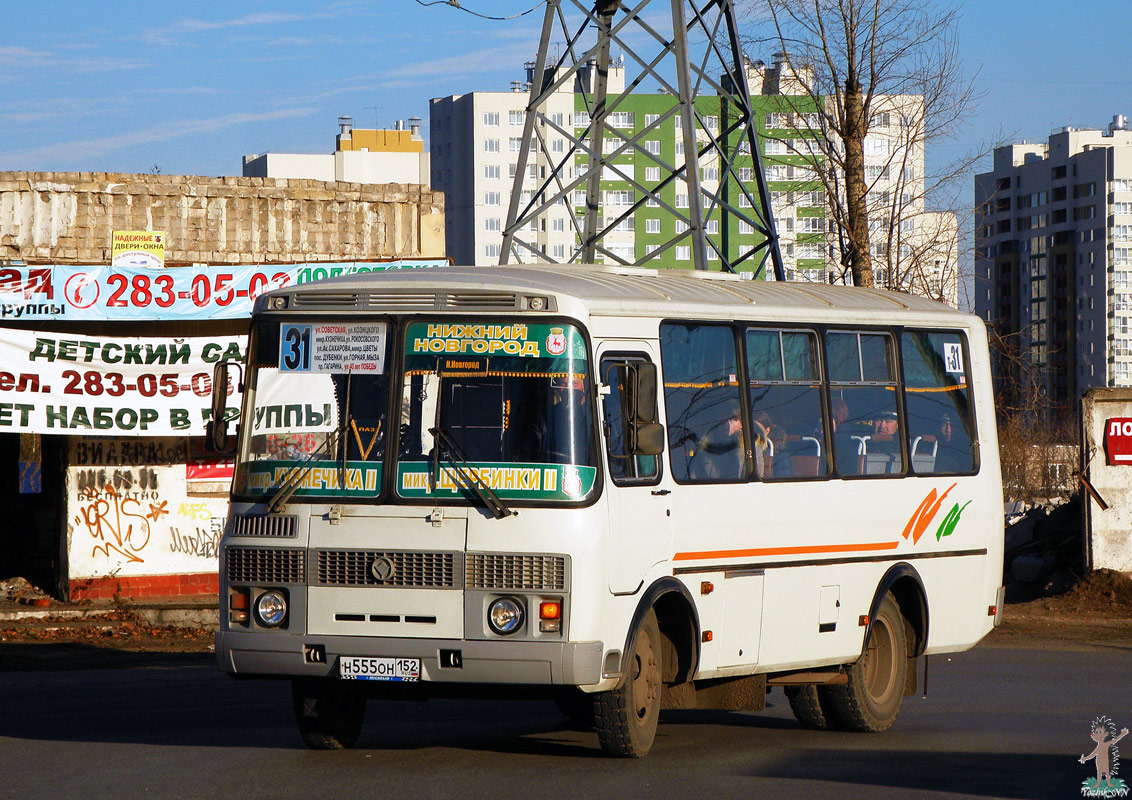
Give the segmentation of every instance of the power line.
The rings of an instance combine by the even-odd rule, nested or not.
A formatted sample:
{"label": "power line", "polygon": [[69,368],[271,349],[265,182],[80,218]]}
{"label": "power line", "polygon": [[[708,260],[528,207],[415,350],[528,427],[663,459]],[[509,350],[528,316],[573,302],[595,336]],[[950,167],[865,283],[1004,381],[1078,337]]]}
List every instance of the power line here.
{"label": "power line", "polygon": [[423,0],[415,0],[418,4],[424,7],[441,4],[450,6],[469,14],[486,20],[499,21],[504,21],[516,19],[529,14],[544,5],[545,0],[520,13],[509,16],[496,16],[486,15],[461,6],[459,0],[431,0],[431,2],[426,2]]}

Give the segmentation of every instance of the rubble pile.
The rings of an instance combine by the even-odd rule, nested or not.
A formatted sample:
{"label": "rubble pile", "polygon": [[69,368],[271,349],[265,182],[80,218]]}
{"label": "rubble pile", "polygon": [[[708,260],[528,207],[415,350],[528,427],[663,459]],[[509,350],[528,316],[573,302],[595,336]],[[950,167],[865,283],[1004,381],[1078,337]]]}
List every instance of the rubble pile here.
{"label": "rubble pile", "polygon": [[1006,515],[1004,573],[1008,602],[1023,602],[1064,593],[1071,589],[1085,573],[1084,560],[1084,543],[1085,537],[1080,494],[1075,494],[1067,500],[1055,499],[1044,504],[1028,507],[1022,504],[1013,504]]}

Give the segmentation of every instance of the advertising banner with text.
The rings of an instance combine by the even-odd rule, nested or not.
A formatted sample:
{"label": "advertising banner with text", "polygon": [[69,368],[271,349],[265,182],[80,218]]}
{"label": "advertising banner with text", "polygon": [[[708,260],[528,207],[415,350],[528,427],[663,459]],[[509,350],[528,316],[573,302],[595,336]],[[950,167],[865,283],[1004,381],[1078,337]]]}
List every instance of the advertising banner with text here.
{"label": "advertising banner with text", "polygon": [[[245,361],[246,336],[206,338],[128,337],[97,337],[7,329],[0,338],[0,432],[126,436],[203,436],[209,416],[213,364],[222,359]],[[233,393],[228,403],[227,418],[236,419],[241,399]]]}
{"label": "advertising banner with text", "polygon": [[0,269],[0,320],[54,320],[77,321],[145,320],[173,321],[247,318],[257,296],[269,290],[343,275],[448,265],[444,258],[383,262],[345,262],[266,266],[214,266],[153,269],[137,266],[114,267],[103,265],[6,266]]}

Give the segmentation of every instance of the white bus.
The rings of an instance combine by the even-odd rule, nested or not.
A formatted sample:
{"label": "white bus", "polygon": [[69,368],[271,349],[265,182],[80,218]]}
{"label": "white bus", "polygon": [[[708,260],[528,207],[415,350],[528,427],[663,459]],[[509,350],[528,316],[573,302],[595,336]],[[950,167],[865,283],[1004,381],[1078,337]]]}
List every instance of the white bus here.
{"label": "white bus", "polygon": [[[510,266],[442,268],[360,275],[278,290],[258,299],[252,322],[230,513],[221,548],[221,625],[215,649],[222,669],[236,676],[289,677],[301,737],[314,748],[350,747],[359,736],[366,700],[461,694],[552,697],[569,716],[593,725],[607,754],[638,757],[650,751],[661,708],[762,709],[772,688],[782,686],[802,726],[876,732],[894,723],[904,695],[916,692],[919,657],[971,648],[998,622],[1002,601],[1002,495],[986,336],[981,320],[924,299],[875,290],[743,280],[731,275],[627,268]],[[219,365],[214,389],[213,418],[235,416],[224,404],[236,366]],[[222,443],[227,422],[212,426],[212,441]]]}

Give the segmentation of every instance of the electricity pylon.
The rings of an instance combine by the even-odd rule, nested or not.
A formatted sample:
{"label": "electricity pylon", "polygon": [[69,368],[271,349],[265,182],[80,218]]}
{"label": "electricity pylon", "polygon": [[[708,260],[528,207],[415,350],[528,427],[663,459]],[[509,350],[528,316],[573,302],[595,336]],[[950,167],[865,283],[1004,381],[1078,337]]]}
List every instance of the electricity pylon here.
{"label": "electricity pylon", "polygon": [[[775,280],[785,278],[759,147],[732,0],[593,0],[592,7],[577,0],[547,0],[537,58],[529,68],[530,92],[499,262],[553,261],[529,234],[556,204],[567,206],[575,237],[566,262],[593,263],[600,252],[607,263],[647,265],[678,244],[689,245],[695,269],[709,269],[709,253],[728,272],[747,262],[757,278],[770,258]],[[663,208],[684,226],[652,251],[631,259],[605,242],[616,227],[647,206]],[[670,95],[672,102],[633,132],[624,132],[626,111],[632,92]],[[547,112],[547,102],[555,92],[572,90],[582,99],[581,122]],[[670,163],[644,144],[667,123],[676,123],[677,154]],[[601,180],[627,181],[631,189],[617,206],[602,204]],[[746,238],[755,244],[738,246],[736,236],[742,222],[761,235]],[[623,90],[610,92],[610,66],[624,71]],[[524,194],[524,185],[536,160],[545,168],[535,176],[537,189]],[[551,133],[564,138],[566,147],[551,152]],[[547,60],[554,39],[564,40],[556,59]],[[610,53],[615,44],[623,56],[614,62]],[[700,167],[706,167],[714,179],[705,180]],[[584,191],[584,212],[574,213],[581,200]]]}

